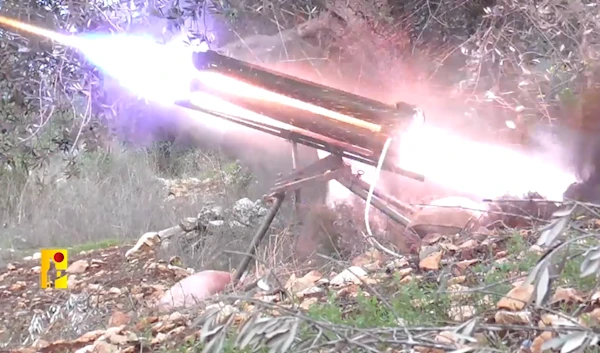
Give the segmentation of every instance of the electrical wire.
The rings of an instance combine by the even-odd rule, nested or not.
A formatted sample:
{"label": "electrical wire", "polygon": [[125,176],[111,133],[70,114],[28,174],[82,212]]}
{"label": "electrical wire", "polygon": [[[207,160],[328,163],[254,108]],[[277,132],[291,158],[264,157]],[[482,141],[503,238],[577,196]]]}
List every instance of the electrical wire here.
{"label": "electrical wire", "polygon": [[392,137],[389,137],[386,141],[382,149],[382,151],[378,161],[375,173],[374,179],[371,184],[369,190],[366,200],[366,205],[364,214],[366,230],[369,237],[372,238],[373,236],[372,231],[370,225],[369,214],[371,203],[375,188],[379,180],[379,179],[383,164],[389,148],[392,142]]}

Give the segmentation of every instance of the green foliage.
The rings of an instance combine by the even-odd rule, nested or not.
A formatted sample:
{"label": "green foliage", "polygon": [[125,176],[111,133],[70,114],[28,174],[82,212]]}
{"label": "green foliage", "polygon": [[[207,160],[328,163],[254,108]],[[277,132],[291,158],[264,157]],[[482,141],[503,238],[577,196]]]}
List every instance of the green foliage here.
{"label": "green foliage", "polygon": [[[399,318],[408,326],[444,326],[455,321],[451,315],[461,305],[474,307],[478,316],[495,309],[495,304],[513,287],[512,283],[524,277],[536,264],[541,255],[529,250],[531,246],[520,234],[507,235],[506,248],[508,255],[504,261],[497,263],[491,259],[471,266],[466,273],[467,282],[462,284],[471,289],[460,293],[455,293],[441,285],[438,281],[429,281],[425,279],[417,279],[401,285],[397,277],[393,276],[375,286],[379,294],[375,295],[367,288],[358,292],[355,298],[339,297],[333,293],[324,301],[311,307],[308,312],[308,316],[315,320],[361,328],[396,327]],[[597,278],[580,278],[580,267],[583,257],[581,252],[575,252],[573,256],[568,260],[557,285],[568,288],[575,288],[582,291],[594,291],[597,285]],[[588,248],[597,244],[597,239],[591,239],[589,244],[581,244],[582,248]]]}
{"label": "green foliage", "polygon": [[327,299],[325,303],[321,303],[311,306],[308,313],[310,317],[316,320],[323,320],[335,324],[339,324],[344,322],[343,312],[343,308],[337,303],[336,298],[333,294],[330,294]]}
{"label": "green foliage", "polygon": [[394,294],[385,297],[386,303],[382,303],[382,298],[361,291],[357,293],[356,299],[348,302],[344,299],[331,295],[325,303],[320,303],[311,307],[308,314],[311,318],[336,324],[343,324],[359,328],[392,327],[397,326],[399,318],[408,325],[442,325],[448,321],[448,313],[452,302],[448,294],[438,293],[437,285],[416,282],[405,285],[399,285],[397,279],[391,279],[389,282],[382,284]]}
{"label": "green foliage", "polygon": [[[123,101],[106,94],[105,78],[75,50],[42,37],[11,29],[0,28],[0,49],[3,54],[0,78],[0,174],[10,167],[12,171],[22,173],[24,179],[33,170],[41,168],[48,159],[59,152],[68,152],[70,159],[74,149],[94,150],[102,141],[112,139],[107,129],[117,115],[129,114],[145,103],[132,97]],[[192,28],[197,28],[205,7],[203,1],[185,3],[162,1],[132,7],[129,2],[108,2],[93,4],[72,2],[67,4],[52,0],[38,0],[30,2],[4,1],[0,10],[0,15],[21,20],[28,23],[59,32],[74,32],[79,34],[87,32],[129,32],[147,28],[148,24],[168,29],[156,39],[166,39],[186,28],[191,37],[200,37],[204,34],[194,33]]]}
{"label": "green foliage", "polygon": [[73,253],[78,253],[86,251],[100,250],[119,245],[123,242],[116,239],[105,239],[100,241],[95,242],[91,242],[73,246],[68,249]]}

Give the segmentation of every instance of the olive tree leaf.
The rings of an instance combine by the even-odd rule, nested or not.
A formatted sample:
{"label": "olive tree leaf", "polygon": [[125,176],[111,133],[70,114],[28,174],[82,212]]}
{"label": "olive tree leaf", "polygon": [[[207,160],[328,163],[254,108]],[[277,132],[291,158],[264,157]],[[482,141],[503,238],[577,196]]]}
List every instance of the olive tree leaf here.
{"label": "olive tree leaf", "polygon": [[551,246],[558,237],[567,227],[571,219],[572,214],[576,207],[573,207],[566,210],[560,210],[554,213],[553,216],[554,219],[546,226],[540,229],[541,233],[536,245],[543,246]]}
{"label": "olive tree leaf", "polygon": [[535,283],[536,281],[540,276],[544,269],[546,269],[548,265],[547,261],[547,257],[542,257],[538,262],[535,266],[535,267],[531,269],[527,277],[523,283],[524,286],[531,285]]}
{"label": "olive tree leaf", "polygon": [[565,341],[561,349],[560,353],[570,353],[580,348],[585,344],[588,339],[588,332],[577,332],[569,335]]}
{"label": "olive tree leaf", "polygon": [[572,215],[577,206],[571,206],[573,207],[563,208],[565,209],[560,209],[556,211],[552,214],[552,218],[557,218],[568,217]]}
{"label": "olive tree leaf", "polygon": [[592,248],[587,251],[589,254],[585,257],[589,256],[589,259],[595,261],[600,260],[600,246],[597,246]]}
{"label": "olive tree leaf", "polygon": [[540,272],[539,278],[535,287],[536,289],[536,306],[540,306],[544,304],[544,300],[550,290],[550,272],[548,266],[545,266]]}
{"label": "olive tree leaf", "polygon": [[208,323],[218,314],[220,310],[219,308],[215,306],[216,307],[211,307],[206,309],[193,323],[192,325],[196,327],[202,327]]}
{"label": "olive tree leaf", "polygon": [[463,323],[457,327],[454,331],[455,333],[470,336],[474,333],[476,328],[477,328],[479,321],[477,318],[473,318]]}
{"label": "olive tree leaf", "polygon": [[587,250],[584,256],[584,260],[582,262],[580,266],[581,277],[587,277],[591,275],[597,274],[600,270],[600,247],[594,247]]}
{"label": "olive tree leaf", "polygon": [[202,353],[219,353],[223,351],[223,346],[224,346],[228,331],[234,321],[235,317],[233,314],[228,316],[224,324],[220,324],[224,318],[219,316],[222,312],[220,309],[217,313],[213,313],[211,317],[202,328],[200,338],[200,342],[205,343]]}
{"label": "olive tree leaf", "polygon": [[542,351],[552,350],[555,351],[560,348],[560,353],[571,353],[577,351],[582,351],[586,348],[597,344],[599,339],[598,335],[588,331],[578,331],[556,337],[543,343],[542,347]]}
{"label": "olive tree leaf", "polygon": [[269,348],[269,352],[278,353],[287,352],[293,343],[298,331],[299,321],[296,317],[263,317],[258,313],[254,313],[239,329],[234,345],[236,348],[243,349],[250,347],[253,351],[265,347]]}
{"label": "olive tree leaf", "polygon": [[256,312],[242,325],[238,331],[238,334],[234,343],[235,346],[241,349],[246,348],[251,343],[254,338],[254,329],[261,317],[260,313]]}
{"label": "olive tree leaf", "polygon": [[286,330],[280,330],[274,335],[268,335],[267,337],[271,336],[271,338],[266,342],[269,347],[269,353],[283,353],[288,351],[292,345],[296,337],[298,330],[299,324],[299,320],[296,318],[291,318],[286,321],[286,325],[281,326]]}
{"label": "olive tree leaf", "polygon": [[559,336],[551,339],[543,343],[542,347],[542,351],[553,350],[553,351],[558,349],[563,346],[565,342],[569,339],[568,336]]}
{"label": "olive tree leaf", "polygon": [[223,352],[223,347],[225,343],[226,336],[227,330],[222,326],[218,328],[218,331],[203,348],[202,353],[219,353]]}
{"label": "olive tree leaf", "polygon": [[473,343],[478,341],[473,335],[479,323],[478,318],[473,318],[455,328],[453,331],[461,343],[464,342],[471,342]]}
{"label": "olive tree leaf", "polygon": [[[197,322],[197,325],[201,325],[202,327],[199,338],[201,342],[206,342],[211,340],[223,330],[229,323],[220,324],[224,321],[224,319],[221,314],[223,309],[219,306],[211,308],[206,310],[206,311]],[[228,318],[230,322],[233,317],[232,315]]]}

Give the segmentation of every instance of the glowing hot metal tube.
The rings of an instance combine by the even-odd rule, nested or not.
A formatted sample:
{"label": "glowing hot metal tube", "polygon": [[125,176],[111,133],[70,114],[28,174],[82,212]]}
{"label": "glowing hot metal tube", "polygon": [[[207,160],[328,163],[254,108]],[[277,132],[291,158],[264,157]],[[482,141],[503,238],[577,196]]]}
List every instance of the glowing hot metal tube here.
{"label": "glowing hot metal tube", "polygon": [[399,103],[393,106],[384,103],[273,71],[219,54],[213,51],[193,53],[194,65],[199,71],[192,89],[205,92],[222,98],[239,106],[289,125],[321,135],[342,142],[370,150],[374,156],[378,155],[386,139],[398,131],[403,131],[412,123],[420,112],[416,107],[405,103]]}

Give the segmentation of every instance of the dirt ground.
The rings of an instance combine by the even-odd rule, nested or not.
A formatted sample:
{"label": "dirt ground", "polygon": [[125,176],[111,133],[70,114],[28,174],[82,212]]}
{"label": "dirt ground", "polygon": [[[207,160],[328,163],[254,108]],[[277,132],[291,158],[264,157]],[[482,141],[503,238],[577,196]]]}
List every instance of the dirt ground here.
{"label": "dirt ground", "polygon": [[125,253],[131,246],[121,246],[70,255],[69,264],[82,263],[83,273],[69,275],[70,290],[49,289],[45,290],[40,289],[39,260],[13,262],[6,268],[0,269],[0,310],[5,313],[0,322],[0,342],[9,342],[11,346],[30,346],[36,338],[52,342],[61,339],[74,339],[91,330],[108,325],[112,312],[117,311],[144,313],[150,316],[152,300],[186,275],[185,271],[179,273],[168,270],[166,265],[159,262],[152,265],[145,261],[125,261]]}

